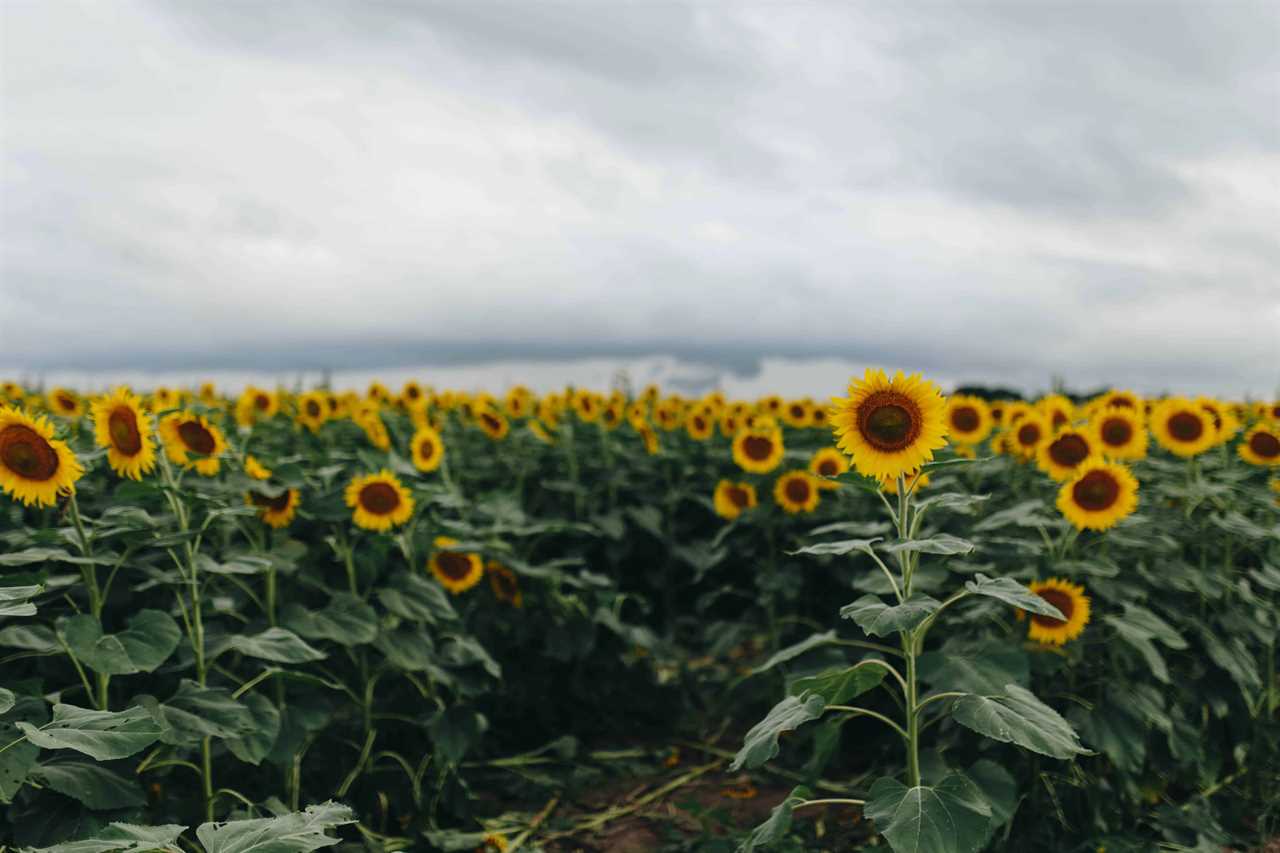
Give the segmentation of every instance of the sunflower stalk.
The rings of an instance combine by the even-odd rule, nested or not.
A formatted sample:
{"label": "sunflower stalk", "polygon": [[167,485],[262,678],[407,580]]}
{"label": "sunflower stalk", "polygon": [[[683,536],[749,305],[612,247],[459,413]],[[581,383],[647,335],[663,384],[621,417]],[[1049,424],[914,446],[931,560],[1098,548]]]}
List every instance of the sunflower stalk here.
{"label": "sunflower stalk", "polygon": [[[92,562],[81,565],[81,571],[89,596],[91,613],[100,625],[105,599],[98,582],[96,564]],[[79,547],[83,557],[92,558],[93,554],[92,542],[86,531],[74,489],[69,496],[69,509],[77,535]],[[96,691],[88,691],[97,710],[109,711],[108,690],[111,676],[95,671]]]}

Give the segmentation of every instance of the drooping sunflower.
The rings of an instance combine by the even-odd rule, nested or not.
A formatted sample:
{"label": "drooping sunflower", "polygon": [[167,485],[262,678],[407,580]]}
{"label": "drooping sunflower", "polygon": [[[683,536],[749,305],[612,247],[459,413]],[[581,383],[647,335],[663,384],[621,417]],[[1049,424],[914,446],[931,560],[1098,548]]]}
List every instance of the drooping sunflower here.
{"label": "drooping sunflower", "polygon": [[641,438],[646,451],[648,455],[658,455],[661,451],[661,444],[656,432],[646,420],[638,423],[633,423],[633,426]]}
{"label": "drooping sunflower", "polygon": [[375,531],[386,531],[409,520],[414,509],[414,499],[409,492],[389,470],[383,469],[377,473],[354,478],[347,487],[344,495],[346,504],[354,510],[353,519],[356,526]]}
{"label": "drooping sunflower", "polygon": [[899,370],[891,381],[882,370],[867,369],[862,380],[851,380],[847,398],[836,398],[829,414],[839,448],[851,457],[859,473],[876,478],[894,478],[933,459],[933,451],[946,445],[947,426],[945,416],[946,404],[936,385],[917,374],[906,377]]}
{"label": "drooping sunflower", "polygon": [[477,423],[490,439],[497,441],[504,439],[509,431],[509,423],[505,417],[495,409],[486,407],[476,412],[475,417]]}
{"label": "drooping sunflower", "polygon": [[220,469],[219,455],[227,449],[227,444],[221,430],[203,416],[190,412],[174,412],[164,417],[159,424],[159,431],[168,457],[173,463],[194,469],[203,476],[215,476]]}
{"label": "drooping sunflower", "polygon": [[732,444],[732,454],[735,463],[744,470],[753,473],[767,473],[773,471],[781,463],[784,453],[783,435],[780,429],[767,427],[762,429],[743,429],[734,438]]}
{"label": "drooping sunflower", "polygon": [[313,432],[317,432],[329,417],[331,412],[331,408],[323,391],[311,391],[300,395],[297,401],[297,422]]}
{"label": "drooping sunflower", "polygon": [[272,471],[264,465],[252,455],[246,454],[244,465],[244,470],[247,476],[259,480],[268,480],[272,475]]}
{"label": "drooping sunflower", "polygon": [[90,408],[95,427],[95,441],[98,446],[107,448],[108,463],[117,475],[137,480],[154,468],[157,460],[154,443],[152,415],[144,411],[141,399],[124,387],[119,387],[110,394],[94,401]]}
{"label": "drooping sunflower", "polygon": [[295,516],[300,502],[300,491],[295,488],[288,488],[275,497],[270,497],[257,491],[246,492],[246,501],[250,504],[259,508],[259,518],[267,525],[277,529],[288,526]]}
{"label": "drooping sunflower", "polygon": [[1060,578],[1051,578],[1045,581],[1035,581],[1028,585],[1031,592],[1046,600],[1067,617],[1065,621],[1039,614],[1019,612],[1019,616],[1027,616],[1029,623],[1028,639],[1044,644],[1061,645],[1076,638],[1082,633],[1090,618],[1090,600],[1086,595],[1083,587]]}
{"label": "drooping sunflower", "polygon": [[690,412],[685,420],[685,428],[688,435],[698,441],[706,441],[712,434],[715,427],[715,421],[713,413],[705,407],[699,407]]}
{"label": "drooping sunflower", "polygon": [[1175,397],[1158,402],[1152,411],[1149,422],[1151,431],[1158,443],[1167,450],[1180,457],[1188,458],[1198,455],[1214,445],[1216,434],[1211,418],[1206,410],[1185,398]]}
{"label": "drooping sunflower", "polygon": [[509,568],[494,560],[489,560],[485,567],[485,573],[489,580],[490,587],[496,599],[518,609],[522,607],[523,599],[517,574]]}
{"label": "drooping sunflower", "polygon": [[359,404],[352,414],[352,419],[364,432],[367,438],[373,446],[381,450],[388,450],[390,446],[390,436],[377,404],[365,401]]}
{"label": "drooping sunflower", "polygon": [[730,520],[737,518],[743,511],[756,507],[758,502],[755,488],[749,483],[736,483],[722,478],[718,483],[714,493],[713,501],[716,513],[723,518]]}
{"label": "drooping sunflower", "polygon": [[1079,529],[1106,530],[1135,510],[1138,502],[1138,482],[1124,465],[1094,459],[1080,467],[1075,478],[1063,484],[1059,491],[1057,505],[1063,515]]}
{"label": "drooping sunflower", "polygon": [[1099,443],[1089,430],[1078,429],[1068,426],[1054,434],[1046,441],[1041,443],[1037,451],[1037,461],[1039,468],[1055,480],[1065,481],[1073,478],[1086,462],[1098,456],[1100,451]]}
{"label": "drooping sunflower", "polygon": [[528,429],[535,437],[539,441],[545,444],[551,445],[555,444],[556,440],[554,436],[541,421],[531,419],[526,424]]}
{"label": "drooping sunflower", "polygon": [[74,493],[76,481],[83,475],[83,469],[75,455],[63,441],[55,439],[53,427],[45,417],[32,417],[14,407],[0,407],[0,489],[26,505],[50,506],[55,504],[59,493]]}
{"label": "drooping sunflower", "polygon": [[81,398],[66,388],[56,387],[48,391],[47,398],[49,407],[54,413],[67,418],[78,418],[84,414],[85,407]]}
{"label": "drooping sunflower", "polygon": [[796,469],[783,474],[776,480],[773,492],[775,501],[789,514],[810,513],[817,508],[820,497],[820,491],[811,474],[805,469]]}
{"label": "drooping sunflower", "polygon": [[1269,422],[1255,425],[1247,432],[1237,447],[1237,451],[1240,457],[1250,464],[1260,466],[1280,466],[1280,424]]}
{"label": "drooping sunflower", "polygon": [[476,585],[481,579],[484,573],[484,566],[480,556],[473,553],[450,550],[458,542],[452,538],[440,536],[433,541],[437,550],[432,555],[428,564],[429,570],[445,588],[455,595],[459,594]]}
{"label": "drooping sunflower", "polygon": [[1047,441],[1051,431],[1047,420],[1037,412],[1028,410],[1022,413],[1010,427],[1008,433],[1010,437],[1006,442],[1013,452],[1024,459],[1031,459],[1035,457],[1041,444]]}
{"label": "drooping sunflower", "polygon": [[1148,447],[1148,434],[1139,408],[1109,407],[1096,411],[1091,422],[1093,431],[1099,441],[1103,454],[1114,459],[1138,459],[1146,456]]}
{"label": "drooping sunflower", "polygon": [[411,440],[412,462],[419,471],[430,472],[436,470],[440,465],[444,457],[445,449],[440,434],[430,426],[424,425],[417,430]]}
{"label": "drooping sunflower", "polygon": [[992,431],[993,421],[990,408],[983,398],[969,395],[953,395],[947,399],[947,424],[950,439],[954,442],[967,445],[976,445],[985,439]]}
{"label": "drooping sunflower", "polygon": [[817,478],[815,482],[820,489],[829,490],[839,489],[839,483],[823,478],[835,477],[848,471],[850,466],[847,457],[834,447],[824,447],[816,451],[811,458],[807,469]]}

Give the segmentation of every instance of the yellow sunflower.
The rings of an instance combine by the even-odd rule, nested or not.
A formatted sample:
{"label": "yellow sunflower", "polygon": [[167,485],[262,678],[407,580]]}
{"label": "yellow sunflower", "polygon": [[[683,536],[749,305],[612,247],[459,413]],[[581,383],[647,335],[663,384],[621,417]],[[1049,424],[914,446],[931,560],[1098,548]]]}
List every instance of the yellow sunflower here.
{"label": "yellow sunflower", "polygon": [[108,395],[94,401],[90,407],[95,427],[95,441],[98,446],[107,448],[108,463],[117,475],[137,480],[154,468],[157,459],[154,445],[152,416],[143,410],[141,399],[124,387],[120,387]]}
{"label": "yellow sunflower", "polygon": [[601,423],[606,429],[611,431],[619,427],[625,418],[625,402],[614,400],[608,403],[603,412],[601,418]]}
{"label": "yellow sunflower", "polygon": [[1006,442],[1013,452],[1024,459],[1034,459],[1040,447],[1050,436],[1050,427],[1046,419],[1038,413],[1029,410],[1022,413],[1009,428],[1009,438]]}
{"label": "yellow sunflower", "polygon": [[15,382],[11,381],[5,381],[0,386],[0,399],[16,402],[22,400],[26,395],[26,391],[22,386]]}
{"label": "yellow sunflower", "polygon": [[661,451],[661,445],[657,434],[648,422],[641,422],[633,425],[643,442],[645,449],[648,455],[658,455]]}
{"label": "yellow sunflower", "polygon": [[495,409],[486,407],[476,412],[475,417],[477,423],[490,439],[497,441],[504,439],[509,431],[509,423],[505,417]]}
{"label": "yellow sunflower", "polygon": [[215,383],[207,381],[199,385],[198,394],[198,398],[201,403],[211,406],[215,405],[218,401],[218,396]]}
{"label": "yellow sunflower", "polygon": [[1148,447],[1148,435],[1140,409],[1136,406],[1127,408],[1123,407],[1109,407],[1098,410],[1094,415],[1091,422],[1092,430],[1099,441],[1102,453],[1110,458],[1121,459],[1138,459],[1146,456]]}
{"label": "yellow sunflower", "polygon": [[1237,447],[1237,451],[1240,457],[1250,464],[1260,466],[1280,466],[1280,424],[1273,423],[1258,424],[1251,428]]}
{"label": "yellow sunflower", "polygon": [[518,385],[509,389],[503,399],[503,409],[508,417],[518,419],[527,417],[534,412],[534,395],[526,386]]}
{"label": "yellow sunflower", "polygon": [[1080,467],[1075,478],[1061,486],[1057,501],[1058,509],[1079,529],[1106,530],[1135,510],[1138,502],[1138,482],[1124,465],[1094,459]]}
{"label": "yellow sunflower", "polygon": [[828,427],[829,421],[829,410],[821,406],[815,405],[812,410],[811,415],[811,427],[818,429],[824,429]]}
{"label": "yellow sunflower", "polygon": [[669,396],[658,403],[653,410],[653,419],[655,424],[665,431],[673,431],[678,429],[682,426],[685,414],[684,405],[679,399],[673,396]]}
{"label": "yellow sunflower", "polygon": [[685,428],[688,435],[698,441],[706,441],[712,434],[715,427],[715,419],[713,414],[707,407],[700,407],[691,411],[685,420]]}
{"label": "yellow sunflower", "polygon": [[244,470],[247,476],[259,480],[268,480],[272,475],[271,469],[267,468],[252,455],[246,454],[244,465]]}
{"label": "yellow sunflower", "polygon": [[509,604],[518,609],[522,607],[523,599],[518,578],[515,572],[496,561],[491,560],[486,563],[485,573],[488,577],[491,590],[497,600]]}
{"label": "yellow sunflower", "polygon": [[579,419],[585,422],[594,422],[600,418],[604,408],[604,404],[599,395],[585,389],[579,389],[573,394],[571,404]]}
{"label": "yellow sunflower", "polygon": [[285,527],[292,521],[296,514],[300,501],[300,491],[290,487],[275,497],[269,497],[256,491],[246,492],[246,502],[259,508],[259,518],[266,524],[277,529]]}
{"label": "yellow sunflower", "polygon": [[526,425],[529,431],[541,442],[545,444],[551,445],[555,444],[556,439],[548,429],[540,420],[529,420]]}
{"label": "yellow sunflower", "polygon": [[409,492],[389,470],[384,469],[378,473],[357,477],[350,482],[345,491],[345,503],[354,510],[353,519],[356,526],[375,531],[386,531],[409,520],[414,509],[414,499]]}
{"label": "yellow sunflower", "polygon": [[1071,400],[1060,394],[1049,394],[1036,402],[1036,408],[1042,413],[1049,425],[1051,431],[1055,432],[1071,424],[1075,416],[1075,407]]}
{"label": "yellow sunflower", "polygon": [[412,410],[426,405],[428,400],[421,384],[414,380],[408,380],[403,384],[399,400],[404,408]]}
{"label": "yellow sunflower", "polygon": [[1155,405],[1150,417],[1150,429],[1157,442],[1167,450],[1180,457],[1188,458],[1198,455],[1214,445],[1217,434],[1209,414],[1204,408],[1184,398],[1175,397],[1166,399]]}
{"label": "yellow sunflower", "polygon": [[207,420],[204,416],[189,412],[177,412],[164,416],[159,425],[159,431],[168,457],[173,463],[194,469],[203,476],[215,476],[220,469],[219,455],[227,450],[227,444],[221,430]]}
{"label": "yellow sunflower", "polygon": [[161,412],[170,409],[178,408],[181,404],[181,392],[164,386],[160,386],[153,390],[150,400],[150,409],[154,412]]}
{"label": "yellow sunflower", "polygon": [[960,444],[976,445],[985,439],[991,432],[993,425],[993,419],[990,408],[983,398],[967,395],[953,395],[947,399],[947,424],[951,440]]}
{"label": "yellow sunflower", "polygon": [[388,450],[390,446],[390,436],[384,421],[376,404],[365,402],[358,405],[356,411],[352,413],[352,419],[364,432],[367,438],[373,446],[380,450]]}
{"label": "yellow sunflower", "polygon": [[840,484],[824,478],[837,476],[848,471],[850,466],[847,457],[834,447],[824,447],[816,451],[811,458],[807,469],[818,478],[815,482],[819,489],[829,490],[838,489]]}
{"label": "yellow sunflower", "polygon": [[448,550],[458,542],[450,537],[436,537],[434,544],[437,549],[430,558],[428,566],[431,572],[443,586],[453,594],[457,595],[476,585],[481,579],[484,573],[484,566],[479,554]]}
{"label": "yellow sunflower", "polygon": [[786,424],[795,428],[806,428],[811,424],[814,407],[812,400],[806,399],[799,399],[786,402],[781,408],[779,415]]}
{"label": "yellow sunflower", "polygon": [[235,411],[235,419],[241,427],[249,427],[258,422],[270,419],[279,411],[279,395],[251,385],[245,389],[237,400]]}
{"label": "yellow sunflower", "polygon": [[1098,456],[1100,451],[1098,440],[1087,430],[1076,429],[1068,426],[1057,432],[1039,446],[1037,452],[1037,461],[1039,468],[1053,479],[1061,481],[1072,479],[1077,471],[1088,461]]}
{"label": "yellow sunflower", "polygon": [[331,414],[331,408],[325,393],[321,391],[313,391],[302,394],[297,401],[297,422],[313,432],[318,431]]}
{"label": "yellow sunflower", "polygon": [[1228,407],[1215,399],[1201,396],[1197,398],[1194,402],[1209,415],[1213,428],[1215,445],[1225,443],[1239,430],[1240,424],[1238,420]]}
{"label": "yellow sunflower", "polygon": [[64,442],[53,438],[54,429],[45,417],[34,418],[13,407],[0,407],[0,489],[26,505],[51,506],[55,504],[59,493],[74,493],[76,481],[83,475],[83,469],[75,455]]}
{"label": "yellow sunflower", "polygon": [[47,399],[50,410],[63,417],[70,418],[77,418],[84,414],[85,409],[84,404],[80,397],[67,389],[59,387],[55,387],[48,392]]}
{"label": "yellow sunflower", "polygon": [[776,480],[773,493],[775,501],[789,514],[807,513],[812,512],[818,507],[820,491],[813,477],[807,470],[798,469],[784,473]]}
{"label": "yellow sunflower", "polygon": [[425,424],[417,430],[411,440],[411,450],[413,463],[418,470],[425,472],[435,471],[440,465],[444,457],[445,449],[440,435],[437,430]]}
{"label": "yellow sunflower", "polygon": [[734,438],[732,444],[732,453],[734,461],[743,470],[753,473],[770,473],[781,463],[784,453],[783,435],[780,429],[766,427],[754,429],[743,429]]}
{"label": "yellow sunflower", "polygon": [[1058,578],[1051,578],[1045,581],[1035,581],[1028,585],[1031,592],[1046,600],[1067,617],[1065,621],[1039,614],[1018,612],[1020,617],[1026,616],[1029,622],[1028,639],[1044,644],[1061,645],[1076,638],[1082,633],[1090,618],[1090,602],[1083,587]]}
{"label": "yellow sunflower", "polygon": [[829,414],[839,448],[851,457],[859,473],[880,479],[893,478],[932,460],[934,451],[946,445],[947,426],[945,416],[946,404],[936,385],[917,374],[906,377],[899,370],[891,381],[882,370],[867,369],[862,380],[851,381],[847,398],[836,398]]}
{"label": "yellow sunflower", "polygon": [[729,520],[737,518],[743,511],[751,509],[757,506],[757,497],[755,488],[749,483],[736,483],[722,478],[718,483],[714,493],[713,500],[715,511],[719,516]]}

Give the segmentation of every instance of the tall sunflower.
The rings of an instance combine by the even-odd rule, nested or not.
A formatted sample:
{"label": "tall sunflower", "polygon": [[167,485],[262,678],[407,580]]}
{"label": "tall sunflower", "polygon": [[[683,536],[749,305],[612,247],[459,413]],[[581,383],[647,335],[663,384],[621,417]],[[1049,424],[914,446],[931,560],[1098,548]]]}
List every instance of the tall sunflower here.
{"label": "tall sunflower", "polygon": [[1188,458],[1198,455],[1214,445],[1217,434],[1209,414],[1204,408],[1184,398],[1175,397],[1166,399],[1156,404],[1152,411],[1149,422],[1151,431],[1158,443],[1167,450],[1180,457]]}
{"label": "tall sunflower", "polygon": [[851,457],[859,473],[874,478],[892,478],[919,467],[933,458],[933,451],[946,445],[947,429],[945,414],[946,404],[936,385],[917,374],[906,377],[899,370],[891,381],[882,370],[867,369],[862,380],[850,381],[847,398],[836,398],[829,414],[839,448]]}
{"label": "tall sunflower", "polygon": [[107,449],[108,464],[117,475],[137,480],[153,469],[157,461],[153,433],[153,417],[143,409],[141,399],[122,386],[91,404],[91,412],[94,423],[96,444]]}
{"label": "tall sunflower", "polygon": [[194,469],[203,476],[215,476],[220,468],[219,456],[228,448],[221,430],[203,416],[190,412],[174,412],[164,417],[159,424],[159,431],[168,457],[173,463]]}
{"label": "tall sunflower", "polygon": [[346,504],[354,510],[353,521],[357,526],[374,531],[386,531],[409,520],[414,509],[414,499],[389,470],[383,469],[377,473],[354,478],[347,487],[344,495]]}
{"label": "tall sunflower", "polygon": [[277,529],[285,527],[293,520],[300,502],[300,491],[295,488],[288,488],[275,497],[270,497],[257,491],[251,491],[245,494],[247,503],[259,508],[259,518],[267,525]]}
{"label": "tall sunflower", "polygon": [[1063,484],[1059,491],[1057,507],[1078,529],[1106,530],[1135,510],[1138,502],[1138,482],[1125,466],[1115,463],[1093,460],[1081,466],[1073,480]]}
{"label": "tall sunflower", "polygon": [[840,484],[824,478],[835,477],[849,470],[850,465],[847,457],[834,447],[825,447],[817,450],[810,459],[808,469],[817,479],[815,481],[819,489],[831,490],[838,489]]}
{"label": "tall sunflower", "polygon": [[993,419],[990,408],[985,400],[979,397],[959,394],[947,398],[947,425],[950,439],[954,442],[967,445],[976,445],[985,439],[991,432],[993,425]]}
{"label": "tall sunflower", "polygon": [[270,419],[279,411],[279,394],[249,385],[242,393],[237,401],[235,409],[235,419],[241,427],[249,427],[258,422]]}
{"label": "tall sunflower", "polygon": [[1136,406],[1127,408],[1112,406],[1095,411],[1091,423],[1092,428],[1099,441],[1103,454],[1114,459],[1138,459],[1146,456],[1148,447],[1148,435],[1140,409]]}
{"label": "tall sunflower", "polygon": [[775,501],[789,514],[809,513],[814,511],[819,504],[820,492],[814,479],[807,470],[798,469],[784,473],[776,480],[773,493]]}
{"label": "tall sunflower", "polygon": [[54,439],[54,429],[45,417],[34,418],[14,407],[0,407],[0,489],[26,505],[50,506],[55,504],[59,493],[74,493],[76,481],[83,475],[83,469],[75,455],[63,441]]}
{"label": "tall sunflower", "polygon": [[1077,471],[1088,461],[1098,456],[1100,451],[1099,442],[1088,430],[1077,429],[1069,426],[1057,432],[1039,446],[1037,452],[1037,462],[1039,467],[1053,479],[1060,481],[1072,479]]}
{"label": "tall sunflower", "polygon": [[438,469],[444,457],[445,449],[439,433],[431,426],[423,425],[415,433],[411,440],[412,461],[417,469],[424,472],[430,472]]}
{"label": "tall sunflower", "polygon": [[757,507],[757,497],[755,488],[751,484],[732,482],[726,479],[721,479],[718,483],[713,496],[713,502],[716,514],[724,518],[730,520],[737,518],[742,512]]}
{"label": "tall sunflower", "polygon": [[1028,585],[1031,592],[1046,600],[1055,607],[1066,617],[1065,621],[1041,614],[1025,614],[1020,611],[1019,616],[1029,616],[1028,639],[1044,644],[1061,645],[1078,637],[1090,620],[1090,602],[1083,587],[1058,578],[1051,578],[1045,581],[1035,581]]}
{"label": "tall sunflower", "polygon": [[1253,426],[1245,435],[1237,448],[1238,455],[1250,464],[1260,466],[1280,466],[1280,424],[1272,422]]}
{"label": "tall sunflower", "polygon": [[735,463],[744,470],[753,473],[767,473],[773,471],[781,463],[784,453],[783,437],[780,428],[743,429],[734,438],[732,444],[732,454]]}
{"label": "tall sunflower", "polygon": [[453,594],[457,595],[476,585],[483,578],[484,568],[483,563],[479,554],[451,550],[458,542],[450,537],[436,537],[434,544],[437,550],[432,554],[427,567],[441,584]]}

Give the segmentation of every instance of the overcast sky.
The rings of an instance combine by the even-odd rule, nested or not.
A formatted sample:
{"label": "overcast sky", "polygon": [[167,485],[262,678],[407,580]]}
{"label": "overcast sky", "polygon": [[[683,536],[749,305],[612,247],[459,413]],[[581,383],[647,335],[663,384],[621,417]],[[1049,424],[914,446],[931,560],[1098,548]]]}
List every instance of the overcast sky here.
{"label": "overcast sky", "polygon": [[1280,3],[927,3],[452,0],[374,4],[354,1],[0,2],[0,367],[30,373],[51,370],[372,368],[470,360],[671,354],[751,372],[759,356],[829,357],[1042,388],[1054,374],[1077,384],[1273,395],[1280,378]]}

